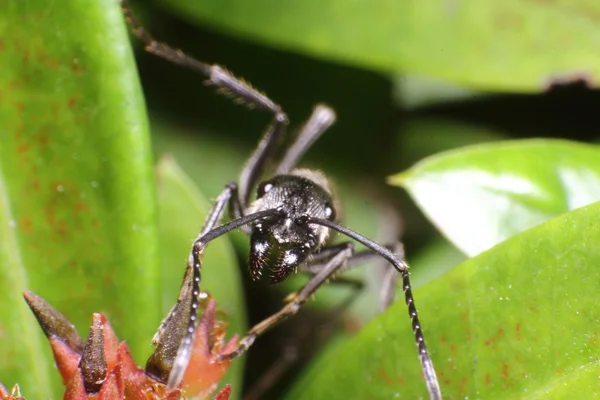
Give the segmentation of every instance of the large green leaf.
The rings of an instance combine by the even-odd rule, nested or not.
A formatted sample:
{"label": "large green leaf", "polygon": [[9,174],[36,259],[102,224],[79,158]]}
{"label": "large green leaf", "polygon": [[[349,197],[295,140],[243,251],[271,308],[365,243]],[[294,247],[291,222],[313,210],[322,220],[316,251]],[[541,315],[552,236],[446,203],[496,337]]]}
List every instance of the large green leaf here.
{"label": "large green leaf", "polygon": [[446,272],[453,268],[468,258],[454,246],[443,238],[437,238],[427,246],[410,259],[411,277],[413,287],[419,287],[441,276]]}
{"label": "large green leaf", "polygon": [[[163,293],[163,314],[167,314],[177,298],[187,258],[191,248],[191,240],[200,230],[211,205],[201,194],[194,183],[179,167],[172,158],[166,157],[160,161],[157,171],[159,208],[159,230],[160,234]],[[243,290],[240,279],[238,263],[230,243],[226,237],[211,242],[207,249],[204,259],[202,274],[202,289],[208,291],[216,299],[218,309],[225,314],[218,316],[228,322],[227,332],[231,335],[236,334],[243,336],[246,332],[246,317],[243,299]],[[230,383],[233,389],[232,399],[241,393],[243,365],[242,360],[235,360],[223,382]]]}
{"label": "large green leaf", "polygon": [[[600,239],[600,202],[574,211],[518,235],[467,261],[443,276],[415,291],[416,303],[445,398],[450,399],[466,398],[501,399],[529,398],[534,399],[595,398],[599,389],[598,377],[600,373],[598,327],[600,315],[597,299],[600,294],[600,252],[596,249]],[[287,399],[325,398],[330,399],[363,398],[427,398],[405,305],[400,300],[374,321],[350,342],[321,357],[294,387]]]}
{"label": "large green leaf", "polygon": [[41,295],[76,324],[81,334],[87,336],[93,312],[106,312],[121,339],[126,339],[138,359],[148,355],[150,339],[160,320],[160,307],[155,197],[146,116],[124,22],[117,1],[63,0],[59,1],[7,0],[0,4],[0,210],[0,379],[9,386],[18,381],[28,398],[42,399],[53,393],[59,398],[58,376],[45,338],[21,297],[22,290],[29,289]]}
{"label": "large green leaf", "polygon": [[474,255],[519,232],[536,225],[566,211],[600,200],[600,148],[596,146],[558,140],[536,140],[511,141],[472,146],[437,154],[421,161],[407,171],[389,178],[391,183],[404,186],[423,210],[448,239],[467,254]]}
{"label": "large green leaf", "polygon": [[394,87],[394,97],[397,104],[405,109],[412,110],[431,106],[442,105],[448,103],[457,103],[475,99],[489,97],[488,93],[479,92],[474,90],[467,89],[458,84],[446,82],[439,79],[412,74],[399,74],[393,79]]}
{"label": "large green leaf", "polygon": [[404,71],[433,76],[465,85],[501,90],[535,91],[543,89],[551,79],[584,78],[592,84],[600,79],[600,30],[599,26],[600,4],[594,0],[540,2],[515,0],[493,1],[469,0],[453,3],[446,0],[412,0],[391,2],[383,0],[328,0],[281,1],[267,0],[246,1],[242,0],[163,0],[164,4],[176,10],[189,20],[206,23],[280,47],[292,49],[327,58],[385,71]]}

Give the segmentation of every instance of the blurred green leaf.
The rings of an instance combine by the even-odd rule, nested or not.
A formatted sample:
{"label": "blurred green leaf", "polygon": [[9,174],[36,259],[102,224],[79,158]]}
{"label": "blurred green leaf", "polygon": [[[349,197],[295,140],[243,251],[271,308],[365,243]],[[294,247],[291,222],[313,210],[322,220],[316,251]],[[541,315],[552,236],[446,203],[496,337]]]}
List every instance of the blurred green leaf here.
{"label": "blurred green leaf", "polygon": [[[152,120],[152,140],[155,152],[159,157],[170,156],[176,159],[178,164],[184,172],[203,195],[210,199],[216,198],[228,182],[236,180],[248,156],[238,144],[217,135],[198,129],[183,129],[174,122],[170,123],[164,120]],[[246,110],[233,107],[233,112],[247,112]],[[261,132],[255,132],[257,143]]]}
{"label": "blurred green leaf", "polygon": [[[500,399],[529,398],[536,399],[593,398],[598,393],[600,368],[598,361],[598,321],[600,314],[597,299],[600,294],[600,253],[596,250],[600,238],[600,202],[574,211],[518,235],[467,261],[443,276],[415,291],[416,303],[443,392],[447,399],[470,398]],[[305,376],[296,383],[286,399],[326,398],[331,399],[364,398],[426,398],[426,390],[422,379],[411,329],[403,301],[398,301],[350,342],[322,355]]]}
{"label": "blurred green leaf", "polygon": [[529,228],[567,211],[600,200],[600,147],[561,140],[545,140],[537,139],[501,142],[467,147],[432,156],[418,163],[409,170],[390,178],[390,183],[405,187],[421,208],[445,236],[466,254],[474,255],[519,232]]}
{"label": "blurred green leaf", "polygon": [[118,3],[112,0],[95,1],[69,0],[59,1],[9,0],[0,3],[0,142],[0,369],[0,378],[8,387],[17,381],[29,398],[60,397],[59,378],[46,340],[22,298],[21,291],[29,289],[41,295],[71,320],[85,338],[91,323],[92,312],[107,312],[120,338],[127,341],[137,359],[149,354],[149,342],[160,320],[156,210],[148,131],[143,101],[125,27]]}
{"label": "blurred green leaf", "polygon": [[600,56],[597,50],[600,46],[600,3],[593,0],[541,2],[510,0],[500,2],[472,0],[459,2],[443,0],[425,1],[413,0],[398,2],[379,0],[348,1],[344,0],[288,2],[269,0],[220,0],[204,1],[182,0],[163,1],[164,4],[180,13],[182,17],[195,22],[208,24],[276,46],[387,72],[401,71],[434,77],[467,86],[507,91],[538,91],[546,88],[552,80],[586,79],[592,86],[600,79]]}
{"label": "blurred green leaf", "polygon": [[426,157],[440,152],[470,145],[503,140],[506,136],[497,131],[476,125],[458,122],[454,120],[441,118],[413,118],[406,121],[398,135],[398,142],[395,153],[396,167],[403,168],[417,162]]}
{"label": "blurred green leaf", "polygon": [[412,74],[397,75],[393,79],[393,93],[395,101],[399,107],[410,110],[431,106],[457,102],[479,98],[489,97],[489,94],[467,89],[457,84],[445,82],[439,79]]}
{"label": "blurred green leaf", "polygon": [[[163,315],[167,314],[177,299],[182,277],[185,270],[186,260],[191,250],[192,238],[199,233],[209,209],[210,205],[191,180],[169,156],[161,160],[157,168],[159,211],[159,228],[161,248],[162,282],[164,287],[163,294]],[[230,336],[236,334],[243,336],[246,332],[246,317],[243,299],[243,290],[240,279],[240,269],[232,247],[226,236],[210,243],[205,254],[202,273],[202,289],[208,291],[216,299],[218,310],[224,313],[218,317],[228,322],[227,330]],[[241,393],[243,366],[242,360],[234,360],[223,382],[232,384],[232,399]]]}

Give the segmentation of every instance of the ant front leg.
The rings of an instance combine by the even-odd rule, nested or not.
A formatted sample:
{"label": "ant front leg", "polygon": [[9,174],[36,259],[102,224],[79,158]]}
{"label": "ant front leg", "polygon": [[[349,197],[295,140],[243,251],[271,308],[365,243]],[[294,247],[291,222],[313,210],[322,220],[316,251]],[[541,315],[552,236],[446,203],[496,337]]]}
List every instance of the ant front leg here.
{"label": "ant front leg", "polygon": [[[191,298],[190,302],[188,323],[182,337],[168,377],[167,385],[168,389],[174,389],[180,384],[190,359],[196,327],[199,304],[202,258],[205,249],[209,242],[227,233],[258,220],[265,218],[281,216],[281,210],[271,209],[254,213],[234,220],[209,230],[210,225],[217,223],[227,202],[237,186],[230,183],[209,214],[208,223],[203,229],[204,234],[194,241],[190,258],[188,262],[188,266],[180,294],[180,300],[182,295]],[[167,321],[174,317],[170,314],[166,319]]]}
{"label": "ant front leg", "polygon": [[[186,325],[182,326],[178,321],[187,319],[195,322],[200,293],[200,270],[194,270],[194,256],[190,254],[177,301],[175,305],[161,323],[153,340],[157,347],[151,359],[147,365],[147,370],[160,380],[166,380],[173,369],[178,370],[172,367],[176,362],[178,348],[171,345],[171,343],[183,343],[186,336]],[[218,225],[224,213],[225,206],[229,203],[239,202],[237,195],[237,186],[233,183],[229,183],[224,189],[209,212],[197,240],[204,237]],[[164,340],[163,335],[168,335],[171,340]]]}
{"label": "ant front leg", "polygon": [[354,243],[348,242],[340,246],[340,250],[334,255],[320,272],[316,275],[290,299],[288,303],[278,312],[252,327],[244,338],[241,339],[237,348],[231,352],[220,356],[220,360],[231,360],[238,357],[248,350],[255,340],[265,332],[288,317],[297,313],[299,309],[315,292],[319,287],[336,274],[339,269],[342,268],[347,259],[354,253]]}
{"label": "ant front leg", "polygon": [[[279,143],[284,133],[287,123],[277,124],[277,113],[275,119],[264,134],[257,147],[245,165],[239,177],[240,195],[240,202],[244,210],[231,210],[232,216],[241,216],[250,203],[251,190],[255,187],[264,171],[266,164],[273,155],[273,150]],[[278,164],[276,170],[276,175],[288,174],[296,164],[304,153],[325,130],[335,122],[335,112],[325,105],[317,105],[308,121],[304,125],[297,137],[287,150],[282,159]]]}
{"label": "ant front leg", "polygon": [[223,215],[225,206],[229,204],[231,209],[232,208],[236,209],[240,207],[238,196],[238,188],[236,184],[231,181],[220,194],[215,201],[214,205],[209,212],[204,223],[198,238],[204,236],[216,226],[218,225]]}
{"label": "ant front leg", "polygon": [[285,131],[288,124],[288,118],[281,106],[243,80],[235,76],[219,65],[206,63],[195,59],[187,55],[180,50],[173,48],[165,43],[157,41],[139,22],[134,15],[127,0],[121,0],[123,12],[134,34],[144,42],[146,51],[181,66],[191,69],[208,77],[206,84],[217,88],[217,92],[233,98],[236,103],[244,104],[251,108],[256,108],[268,111],[273,115],[272,121],[263,136],[257,148],[249,159],[240,176],[239,183],[239,200],[243,207],[236,209],[234,215],[241,215],[248,205],[252,190],[260,178],[267,161],[272,157],[274,150]]}

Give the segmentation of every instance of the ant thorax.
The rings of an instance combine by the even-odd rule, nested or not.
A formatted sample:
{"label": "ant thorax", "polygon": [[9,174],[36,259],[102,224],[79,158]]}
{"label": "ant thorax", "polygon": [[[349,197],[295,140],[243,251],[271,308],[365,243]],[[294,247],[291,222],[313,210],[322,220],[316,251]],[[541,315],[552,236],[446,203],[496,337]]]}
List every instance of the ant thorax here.
{"label": "ant thorax", "polygon": [[271,267],[273,283],[280,282],[296,271],[299,264],[306,260],[308,255],[325,243],[330,230],[324,226],[308,223],[308,218],[335,219],[332,197],[327,180],[320,172],[304,169],[296,169],[285,175],[278,175],[260,184],[257,190],[257,198],[246,212],[251,213],[272,209],[282,210],[282,214],[261,220],[251,225],[250,273],[254,279],[259,279],[265,266]]}

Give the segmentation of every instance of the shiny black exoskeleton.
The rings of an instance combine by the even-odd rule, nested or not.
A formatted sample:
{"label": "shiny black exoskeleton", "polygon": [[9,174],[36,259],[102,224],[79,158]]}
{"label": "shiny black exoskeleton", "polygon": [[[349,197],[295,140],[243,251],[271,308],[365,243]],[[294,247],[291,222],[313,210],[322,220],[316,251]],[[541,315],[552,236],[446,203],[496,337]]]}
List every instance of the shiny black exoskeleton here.
{"label": "shiny black exoskeleton", "polygon": [[299,264],[305,261],[308,256],[325,243],[329,230],[324,226],[308,223],[308,217],[335,220],[335,213],[332,196],[323,176],[313,171],[305,170],[294,170],[290,175],[279,175],[258,185],[257,197],[247,212],[252,213],[272,209],[279,209],[283,211],[282,215],[273,216],[255,222],[251,225],[249,267],[250,273],[255,280],[260,278],[265,267],[270,267],[272,273],[271,278],[272,283],[279,283],[297,270]]}

